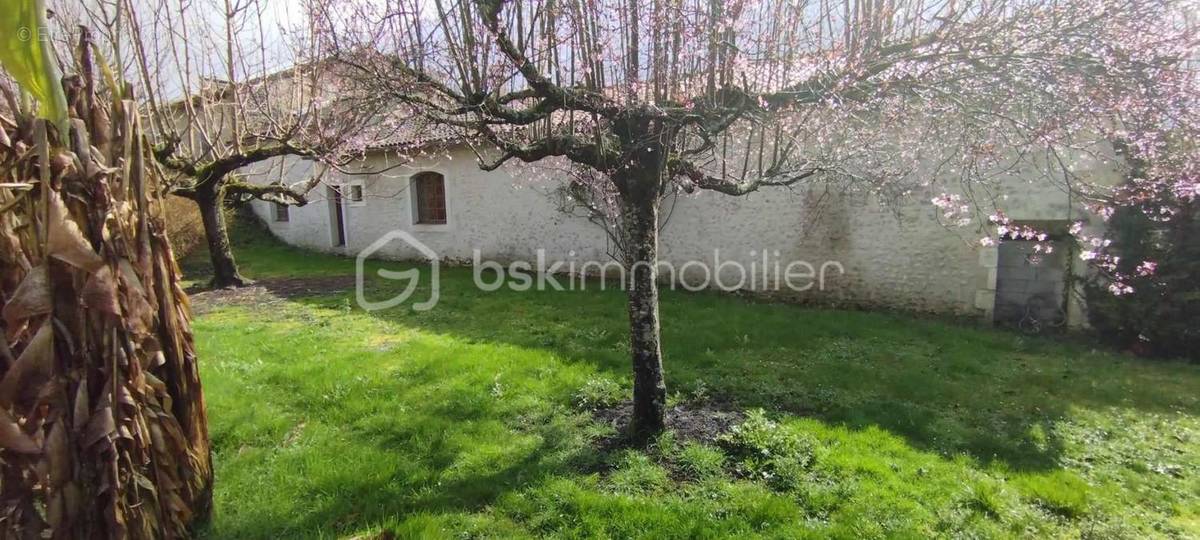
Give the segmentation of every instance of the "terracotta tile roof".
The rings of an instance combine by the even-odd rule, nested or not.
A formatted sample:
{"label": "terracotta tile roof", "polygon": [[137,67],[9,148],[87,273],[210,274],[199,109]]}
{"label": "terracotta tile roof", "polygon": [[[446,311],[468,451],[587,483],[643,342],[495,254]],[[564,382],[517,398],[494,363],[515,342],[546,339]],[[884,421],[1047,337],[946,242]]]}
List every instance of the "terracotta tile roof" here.
{"label": "terracotta tile roof", "polygon": [[377,135],[367,138],[371,141],[368,145],[368,149],[381,150],[385,149],[396,150],[405,150],[416,149],[441,144],[452,144],[464,142],[470,137],[464,130],[442,124],[434,123],[419,115],[414,115],[393,123],[390,127],[382,125],[377,128]]}

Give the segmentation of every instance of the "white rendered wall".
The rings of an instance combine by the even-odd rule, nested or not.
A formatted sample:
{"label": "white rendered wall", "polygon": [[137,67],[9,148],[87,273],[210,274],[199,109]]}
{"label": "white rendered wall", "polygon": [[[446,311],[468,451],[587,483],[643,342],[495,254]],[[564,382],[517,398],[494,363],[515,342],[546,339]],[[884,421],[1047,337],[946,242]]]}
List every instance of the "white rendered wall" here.
{"label": "white rendered wall", "polygon": [[[693,259],[714,267],[714,256],[763,269],[763,249],[767,250],[767,272],[793,261],[806,261],[819,271],[825,265],[824,291],[817,284],[803,292],[787,291],[787,298],[845,305],[868,306],[985,316],[990,315],[995,289],[995,248],[981,246],[979,223],[963,229],[946,228],[938,222],[929,195],[914,196],[912,202],[899,208],[882,206],[868,196],[825,194],[806,189],[764,189],[741,198],[705,191],[665,203],[663,214],[671,213],[661,236],[661,258],[679,268]],[[557,181],[513,178],[526,169],[479,170],[469,151],[461,150],[439,158],[425,158],[379,175],[357,176],[327,170],[324,183],[362,183],[366,199],[361,204],[345,203],[346,246],[334,247],[330,227],[331,213],[325,185],[313,189],[308,206],[290,209],[290,222],[274,222],[269,203],[254,202],[254,211],[284,242],[316,250],[352,256],[391,230],[408,230],[444,258],[468,262],[477,248],[485,260],[536,260],[536,249],[544,250],[547,261],[609,262],[607,236],[592,222],[560,212],[552,195]],[[1014,178],[998,196],[1009,217],[1017,221],[1081,219],[1082,213],[1069,205],[1066,191],[1045,183],[1027,183]],[[447,225],[416,225],[408,185],[413,173],[435,171],[446,177]],[[254,181],[300,181],[320,172],[310,161],[290,159],[256,171]],[[417,259],[415,250],[395,242],[375,254],[378,258]],[[1085,162],[1089,177],[1110,183],[1117,178],[1110,166]],[[387,167],[387,156],[375,155],[356,167],[370,171]],[[736,284],[738,275],[730,270],[723,275],[725,284]],[[751,289],[772,289],[774,284],[758,279]],[[703,278],[692,264],[688,276],[694,284]],[[1072,306],[1073,325],[1083,321],[1078,306]]]}

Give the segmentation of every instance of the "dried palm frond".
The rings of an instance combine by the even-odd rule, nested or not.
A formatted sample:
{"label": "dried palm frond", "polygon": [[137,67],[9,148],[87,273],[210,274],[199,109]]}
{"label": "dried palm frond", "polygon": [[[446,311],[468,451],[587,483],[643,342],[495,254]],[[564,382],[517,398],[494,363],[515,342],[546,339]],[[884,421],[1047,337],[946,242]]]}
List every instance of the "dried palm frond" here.
{"label": "dried palm frond", "polygon": [[[207,424],[190,324],[190,309],[165,232],[160,191],[161,174],[153,165],[135,106],[126,89],[95,90],[92,45],[85,29],[79,43],[80,76],[64,78],[70,113],[68,137],[46,121],[20,117],[0,122],[0,324],[4,334],[0,341],[0,538],[178,538],[188,536],[192,522],[209,511],[212,476]],[[106,101],[101,94],[127,98]]]}

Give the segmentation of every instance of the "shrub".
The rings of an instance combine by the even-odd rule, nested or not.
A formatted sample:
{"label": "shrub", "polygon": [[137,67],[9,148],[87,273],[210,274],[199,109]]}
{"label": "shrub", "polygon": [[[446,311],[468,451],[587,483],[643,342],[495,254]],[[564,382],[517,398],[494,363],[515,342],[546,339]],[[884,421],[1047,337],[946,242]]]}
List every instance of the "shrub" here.
{"label": "shrub", "polygon": [[164,220],[166,232],[174,254],[177,259],[185,257],[204,244],[206,240],[200,213],[196,204],[191,201],[177,196],[170,195],[163,197]]}
{"label": "shrub", "polygon": [[813,463],[816,441],[806,434],[798,433],[769,419],[761,408],[748,411],[744,422],[734,427],[719,439],[729,455],[736,460],[736,467],[741,474],[766,479],[776,486],[789,489],[795,487]]}
{"label": "shrub", "polygon": [[627,399],[627,393],[624,385],[611,379],[600,377],[593,377],[586,381],[582,387],[576,392],[573,401],[576,407],[587,410],[594,410],[613,407]]}
{"label": "shrub", "polygon": [[[1114,296],[1103,282],[1088,283],[1086,290],[1090,323],[1107,342],[1116,347],[1131,350],[1140,354],[1167,357],[1195,357],[1195,351],[1200,348],[1200,327],[1194,323],[1200,319],[1200,280],[1195,279],[1200,270],[1200,214],[1198,203],[1180,204],[1180,211],[1168,222],[1153,221],[1140,210],[1135,208],[1118,208],[1109,221],[1113,251],[1119,255],[1118,269],[1121,273],[1132,276],[1128,283],[1133,289],[1132,293]],[[1154,261],[1158,265],[1152,275],[1139,276],[1136,267],[1142,261]]]}
{"label": "shrub", "polygon": [[813,445],[810,438],[793,432],[768,418],[762,409],[754,409],[747,412],[746,419],[739,425],[733,427],[728,434],[722,435],[721,440],[734,455],[767,459],[775,457],[790,456],[805,454],[811,455]]}

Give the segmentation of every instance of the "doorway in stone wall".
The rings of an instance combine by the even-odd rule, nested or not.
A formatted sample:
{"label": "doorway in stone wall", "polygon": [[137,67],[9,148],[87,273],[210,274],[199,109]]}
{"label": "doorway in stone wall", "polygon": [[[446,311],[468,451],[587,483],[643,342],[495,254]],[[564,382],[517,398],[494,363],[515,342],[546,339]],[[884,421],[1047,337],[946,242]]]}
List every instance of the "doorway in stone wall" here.
{"label": "doorway in stone wall", "polygon": [[345,211],[342,194],[339,186],[328,186],[327,199],[329,203],[331,230],[331,240],[333,247],[344,247],[346,243],[345,218]]}
{"label": "doorway in stone wall", "polygon": [[[1040,333],[1061,330],[1067,324],[1066,297],[1070,270],[1068,257],[1064,242],[1052,239],[1045,242],[1018,240],[1002,240],[998,247],[994,320],[997,324],[1017,328],[1030,333]],[[1037,249],[1038,244],[1044,246],[1049,245],[1052,249],[1050,253]]]}

